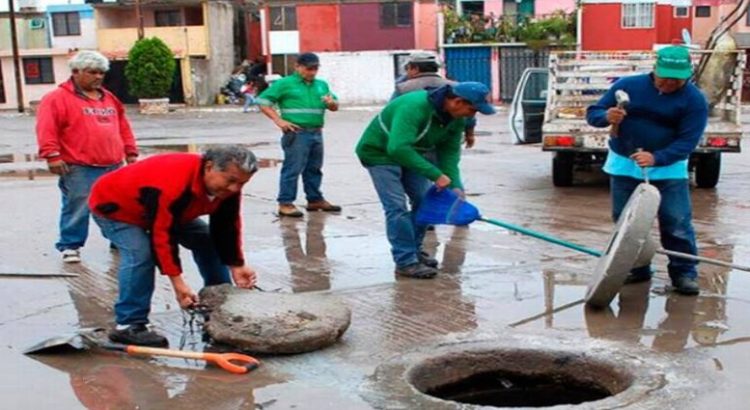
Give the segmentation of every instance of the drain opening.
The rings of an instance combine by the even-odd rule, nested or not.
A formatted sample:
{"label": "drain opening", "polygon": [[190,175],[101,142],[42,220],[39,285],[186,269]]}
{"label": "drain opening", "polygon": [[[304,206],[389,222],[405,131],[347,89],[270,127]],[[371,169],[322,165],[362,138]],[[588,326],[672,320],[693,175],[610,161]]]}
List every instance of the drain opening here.
{"label": "drain opening", "polygon": [[484,405],[503,407],[542,407],[566,404],[580,404],[586,402],[600,400],[611,396],[610,392],[601,386],[589,383],[584,383],[563,375],[549,375],[531,376],[522,374],[506,372],[488,372],[477,374],[458,382],[440,386],[424,393],[443,399],[467,404]]}
{"label": "drain opening", "polygon": [[563,352],[518,350],[514,351],[493,350],[457,353],[429,359],[412,367],[407,374],[408,381],[421,392],[435,398],[466,404],[502,407],[544,407],[562,405],[572,405],[601,400],[616,395],[632,385],[633,377],[611,364],[593,360],[589,357]]}

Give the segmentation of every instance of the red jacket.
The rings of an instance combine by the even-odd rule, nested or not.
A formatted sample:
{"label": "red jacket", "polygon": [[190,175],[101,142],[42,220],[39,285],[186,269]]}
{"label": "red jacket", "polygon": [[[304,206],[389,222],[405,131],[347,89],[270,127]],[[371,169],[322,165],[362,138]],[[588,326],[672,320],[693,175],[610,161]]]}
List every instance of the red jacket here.
{"label": "red jacket", "polygon": [[163,275],[176,276],[182,273],[177,240],[172,231],[178,225],[189,222],[202,215],[210,215],[210,233],[223,263],[232,266],[240,266],[245,263],[242,252],[240,211],[241,193],[222,200],[218,198],[210,199],[205,188],[202,158],[197,154],[176,153],[157,155],[108,173],[98,179],[93,186],[89,200],[89,206],[94,213],[102,217],[138,226],[149,232],[157,264]]}
{"label": "red jacket", "polygon": [[126,155],[138,155],[136,143],[122,104],[115,96],[102,88],[103,97],[97,101],[77,93],[72,78],[43,97],[38,109],[36,130],[40,157],[52,161],[61,159],[70,164],[97,166],[109,166],[122,163]]}

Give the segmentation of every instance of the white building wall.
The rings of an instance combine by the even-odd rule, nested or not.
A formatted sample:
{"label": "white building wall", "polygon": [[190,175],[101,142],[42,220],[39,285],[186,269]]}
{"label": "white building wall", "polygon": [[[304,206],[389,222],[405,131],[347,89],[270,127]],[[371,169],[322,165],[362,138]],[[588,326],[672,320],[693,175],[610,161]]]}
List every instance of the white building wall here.
{"label": "white building wall", "polygon": [[81,16],[80,24],[81,26],[81,35],[77,36],[55,36],[52,27],[51,16],[49,22],[49,23],[52,48],[59,49],[97,49],[97,42],[95,21],[92,14],[92,16],[88,18]]}
{"label": "white building wall", "polygon": [[[337,95],[342,105],[361,105],[384,104],[389,100],[394,90],[395,79],[394,74],[394,52],[388,51],[363,51],[359,52],[340,52],[318,53],[321,61],[321,66],[317,77],[328,82],[332,91]],[[410,53],[408,51],[398,51],[398,54]]]}
{"label": "white building wall", "polygon": [[[50,4],[45,10],[47,13],[48,32],[51,40],[51,47],[54,49],[96,49],[97,45],[96,28],[93,9],[90,5],[72,4],[64,4],[62,0],[58,0],[58,4]],[[72,36],[55,36],[54,31],[52,14],[62,12],[75,12],[79,14],[80,30],[80,35]]]}
{"label": "white building wall", "polygon": [[[61,83],[67,81],[70,76],[70,71],[67,64],[68,58],[67,53],[59,52],[60,54],[50,55],[49,49],[41,51],[36,55],[33,50],[26,50],[22,53],[22,57],[44,57],[51,56],[53,60],[54,79],[55,83],[51,84],[35,84],[27,85],[23,80],[23,65],[21,64],[21,73],[24,102],[25,107],[28,109],[30,101],[38,101],[47,93],[55,89]],[[17,109],[17,99],[16,86],[12,56],[5,52],[0,58],[0,67],[2,70],[4,89],[6,99],[6,103],[0,103],[0,110]]]}

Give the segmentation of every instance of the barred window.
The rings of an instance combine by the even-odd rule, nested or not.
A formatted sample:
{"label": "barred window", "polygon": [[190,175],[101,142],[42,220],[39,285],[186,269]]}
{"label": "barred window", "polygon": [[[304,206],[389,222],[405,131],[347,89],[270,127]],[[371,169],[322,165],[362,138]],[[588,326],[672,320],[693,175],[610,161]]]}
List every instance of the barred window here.
{"label": "barred window", "polygon": [[55,84],[52,61],[52,57],[40,57],[38,58],[23,58],[24,79],[26,84]]}
{"label": "barred window", "polygon": [[403,27],[412,27],[413,21],[413,4],[410,2],[395,2],[391,3],[380,3],[380,26],[384,28]]}
{"label": "barred window", "polygon": [[654,3],[624,3],[622,6],[622,28],[654,28]]}

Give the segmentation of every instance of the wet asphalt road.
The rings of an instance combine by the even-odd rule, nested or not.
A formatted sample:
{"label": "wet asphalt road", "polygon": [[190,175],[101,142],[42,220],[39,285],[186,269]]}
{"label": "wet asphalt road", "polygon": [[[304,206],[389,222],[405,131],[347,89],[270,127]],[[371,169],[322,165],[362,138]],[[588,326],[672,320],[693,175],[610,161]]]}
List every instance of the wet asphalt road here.
{"label": "wet asphalt road", "polygon": [[[662,408],[714,408],[720,402],[723,410],[747,408],[750,386],[750,357],[746,352],[750,336],[750,273],[702,265],[700,271],[701,296],[692,298],[667,293],[666,260],[656,256],[657,275],[652,284],[628,286],[608,310],[592,311],[580,304],[596,259],[478,222],[469,227],[440,227],[428,236],[428,245],[441,262],[441,275],[431,282],[395,279],[384,231],[382,212],[368,177],[353,155],[353,146],[373,112],[364,109],[339,112],[328,116],[323,190],[329,200],[345,207],[341,215],[311,214],[300,220],[280,220],[274,215],[279,165],[278,132],[260,115],[226,111],[175,113],[159,118],[131,117],[143,153],[195,150],[208,143],[249,143],[266,166],[244,189],[244,238],[247,261],[258,270],[260,287],[269,291],[294,292],[323,291],[341,296],[353,310],[352,325],[339,344],[323,351],[298,356],[262,357],[264,367],[248,376],[234,376],[199,362],[170,359],[147,360],[92,352],[39,357],[23,356],[23,349],[47,337],[72,332],[81,327],[111,325],[113,301],[116,295],[116,256],[94,228],[80,265],[64,266],[53,246],[56,237],[59,199],[55,178],[37,171],[43,164],[24,161],[36,151],[32,117],[5,115],[0,118],[0,160],[1,177],[0,273],[74,273],[77,278],[0,278],[0,407],[11,409],[140,408],[309,409],[389,407],[387,403],[364,401],[363,383],[379,364],[400,353],[458,339],[508,334],[559,335],[585,343],[594,340],[613,341],[621,350],[647,350],[667,362],[687,360],[699,367],[716,383],[695,386],[690,397],[665,397]],[[553,188],[550,177],[550,155],[536,146],[511,145],[504,110],[495,117],[481,119],[476,147],[465,152],[461,167],[470,199],[487,215],[599,249],[604,246],[611,229],[607,186],[599,173],[589,173],[573,188]],[[724,155],[721,181],[715,190],[693,190],[695,224],[701,254],[746,265],[750,264],[750,153]],[[177,309],[167,280],[158,278],[151,319],[170,338],[171,347],[199,351],[206,347],[197,323]],[[201,284],[188,254],[183,256],[187,280],[197,290]]]}

